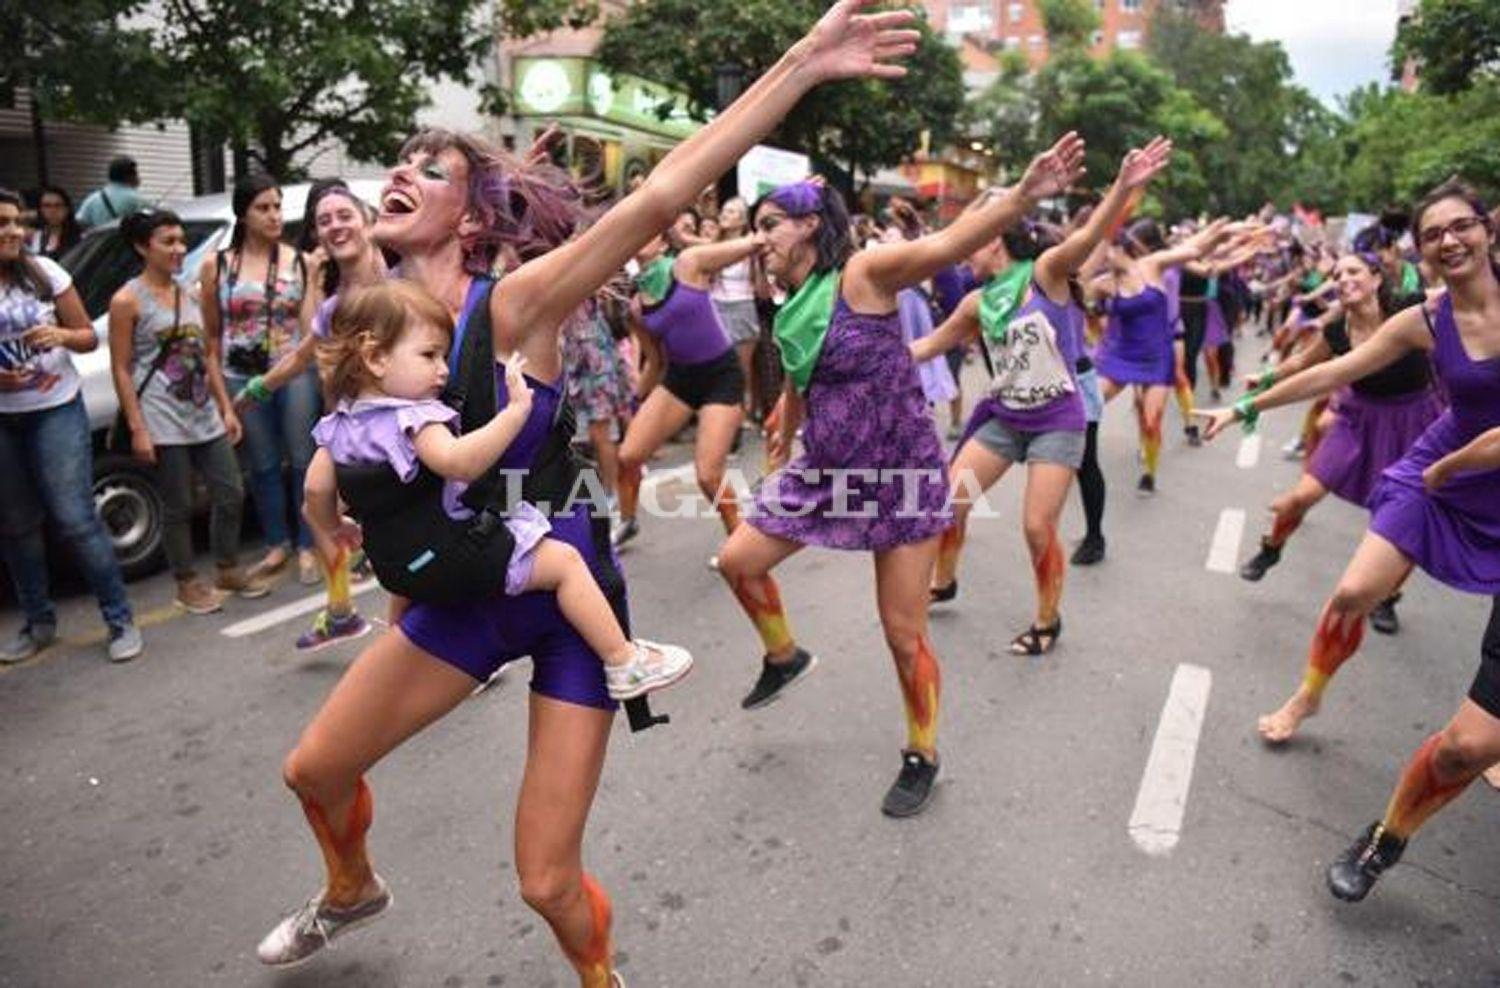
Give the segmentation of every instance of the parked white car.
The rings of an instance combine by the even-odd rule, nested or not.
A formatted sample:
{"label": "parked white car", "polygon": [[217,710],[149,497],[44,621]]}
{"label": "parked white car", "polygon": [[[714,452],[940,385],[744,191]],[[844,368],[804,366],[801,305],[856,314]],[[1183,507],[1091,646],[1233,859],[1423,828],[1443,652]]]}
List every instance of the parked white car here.
{"label": "parked white car", "polygon": [[[156,571],[163,565],[162,536],[162,501],[155,484],[152,468],[126,455],[105,451],[105,437],[119,409],[111,375],[108,342],[107,310],[112,295],[141,268],[137,253],[118,235],[117,222],[92,229],[60,261],[71,272],[101,344],[94,352],[73,357],[82,380],[82,389],[94,442],[94,497],[127,578],[136,578]],[[229,192],[190,199],[162,202],[159,208],[170,209],[182,218],[189,250],[183,269],[192,277],[205,257],[227,246],[233,218]],[[282,187],[286,240],[295,243],[301,232],[309,184],[295,184]],[[376,203],[382,184],[378,180],[350,181],[350,188],[367,202]]]}

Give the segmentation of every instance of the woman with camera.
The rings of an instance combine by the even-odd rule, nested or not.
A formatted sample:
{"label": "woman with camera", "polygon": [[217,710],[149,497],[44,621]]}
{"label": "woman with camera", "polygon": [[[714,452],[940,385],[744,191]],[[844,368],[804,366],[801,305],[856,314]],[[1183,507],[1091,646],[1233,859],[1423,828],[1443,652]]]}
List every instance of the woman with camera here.
{"label": "woman with camera", "polygon": [[[295,349],[302,334],[301,311],[307,283],[307,268],[301,253],[281,241],[283,227],[280,189],[273,178],[254,174],[236,184],[231,202],[236,220],[229,247],[205,259],[200,271],[200,298],[205,329],[222,351],[224,381],[231,394],[239,394],[254,378],[266,374],[283,356]],[[283,461],[290,461],[294,504],[300,503],[303,479],[314,450],[310,432],[321,411],[321,393],[315,371],[310,368],[272,393],[251,395],[259,400],[243,410],[244,457],[250,476],[251,492],[268,549],[252,576],[273,577],[291,562],[293,540],[287,495],[282,472]],[[299,580],[309,584],[319,582],[319,571],[309,528],[298,512],[295,522]]]}

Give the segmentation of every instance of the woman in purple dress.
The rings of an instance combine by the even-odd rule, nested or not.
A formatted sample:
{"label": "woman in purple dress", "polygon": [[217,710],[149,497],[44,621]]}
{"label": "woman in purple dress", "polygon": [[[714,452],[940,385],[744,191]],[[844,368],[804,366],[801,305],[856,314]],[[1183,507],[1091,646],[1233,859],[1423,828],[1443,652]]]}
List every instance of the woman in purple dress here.
{"label": "woman in purple dress", "polygon": [[[862,13],[866,0],[841,0],[736,102],[664,159],[640,187],[575,237],[581,198],[556,169],[524,164],[467,136],[430,130],[409,141],[382,197],[375,238],[402,259],[397,274],[417,282],[458,316],[455,356],[462,358],[467,338],[492,344],[492,354],[524,356],[533,397],[531,412],[501,466],[524,472],[523,497],[531,485],[553,487],[549,477],[577,475],[567,456],[569,416],[560,415],[562,365],[559,336],[563,323],[705,187],[776,126],[805,93],[827,80],[854,77],[894,78],[917,43],[909,12]],[[534,662],[526,760],[515,822],[516,864],[524,900],[546,920],[582,988],[617,988],[607,893],[583,868],[583,834],[602,770],[613,714],[598,658],[561,620],[554,595],[541,593],[447,606],[416,603],[351,665],[284,763],[284,778],[298,797],[325,859],[325,889],[272,930],[257,952],[264,964],[287,965],[303,961],[336,937],[387,912],[391,894],[374,869],[365,843],[374,808],[364,773],[405,740],[455,708],[500,665],[529,654]],[[552,534],[580,550],[602,580],[625,625],[624,585],[608,560],[607,523],[565,492],[553,501]],[[502,378],[494,386],[469,389],[461,418],[468,431],[471,409],[491,415],[507,401]],[[503,252],[525,262],[499,282],[487,275]],[[489,364],[459,360],[459,366],[492,375]]]}
{"label": "woman in purple dress", "polygon": [[[1414,349],[1393,364],[1340,390],[1329,427],[1307,462],[1306,470],[1293,488],[1277,497],[1271,504],[1273,519],[1270,532],[1261,538],[1259,551],[1241,566],[1240,576],[1255,583],[1280,561],[1283,548],[1309,511],[1331,493],[1358,507],[1365,507],[1385,469],[1402,457],[1443,410],[1443,401],[1433,386],[1429,355]],[[1368,341],[1386,320],[1408,305],[1421,304],[1421,297],[1397,296],[1375,254],[1350,254],[1338,261],[1334,273],[1344,317],[1326,327],[1315,341],[1284,362],[1254,378],[1255,385],[1270,384],[1344,354]],[[1394,593],[1370,614],[1373,629],[1389,634],[1397,630]]]}
{"label": "woman in purple dress", "polygon": [[[1327,681],[1359,645],[1364,617],[1417,565],[1456,590],[1491,596],[1500,595],[1500,469],[1471,451],[1486,444],[1485,435],[1500,426],[1500,273],[1491,257],[1497,239],[1483,203],[1467,186],[1449,182],[1428,195],[1415,209],[1413,227],[1425,260],[1437,270],[1448,291],[1425,304],[1402,310],[1365,343],[1343,356],[1310,369],[1235,407],[1209,414],[1211,435],[1236,419],[1252,420],[1260,411],[1328,391],[1386,368],[1414,350],[1429,354],[1451,403],[1404,457],[1388,469],[1370,501],[1371,525],[1320,618],[1302,685],[1280,710],[1261,719],[1260,732],[1268,742],[1287,741],[1303,719],[1316,713]],[[1329,889],[1340,899],[1363,899],[1383,871],[1395,863],[1415,830],[1500,758],[1500,604],[1496,604],[1483,640],[1480,671],[1452,721],[1420,746],[1405,770],[1381,821],[1370,826],[1328,870]]]}
{"label": "woman in purple dress", "polygon": [[792,293],[775,320],[788,382],[770,445],[773,465],[782,465],[806,411],[805,454],[765,479],[746,524],[736,529],[719,555],[721,571],[759,630],[766,653],[759,679],[741,704],[748,709],[770,702],[816,663],[791,637],[770,570],[806,545],[874,552],[879,617],[898,672],[908,716],[908,741],[899,775],[882,808],[890,816],[913,816],[925,807],[937,772],[936,725],[940,671],[926,634],[928,590],[939,534],[949,526],[943,450],[900,328],[896,295],[980,248],[1021,217],[1039,197],[1060,192],[1081,172],[1082,140],[1072,133],[1035,161],[1015,188],[973,210],[939,233],[854,254],[847,215],[839,193],[814,180],[780,187],[756,204],[755,226],[766,238],[766,270]]}
{"label": "woman in purple dress", "polygon": [[1127,209],[1132,196],[1170,161],[1171,142],[1161,137],[1126,156],[1117,179],[1088,221],[1060,244],[1040,252],[1008,236],[976,253],[971,265],[987,282],[983,289],[970,293],[943,326],[911,348],[916,361],[977,340],[986,347],[994,373],[987,395],[976,407],[948,472],[955,519],[941,541],[937,579],[932,588],[933,601],[952,600],[957,591],[956,567],[972,502],[1001,479],[1014,463],[1027,464],[1022,525],[1036,580],[1037,602],[1033,623],[1010,643],[1013,654],[1037,656],[1049,652],[1061,633],[1060,603],[1065,569],[1056,527],[1069,489],[1085,455],[1087,417],[1078,375],[1091,367],[1084,349],[1084,312],[1077,299],[1076,273]]}

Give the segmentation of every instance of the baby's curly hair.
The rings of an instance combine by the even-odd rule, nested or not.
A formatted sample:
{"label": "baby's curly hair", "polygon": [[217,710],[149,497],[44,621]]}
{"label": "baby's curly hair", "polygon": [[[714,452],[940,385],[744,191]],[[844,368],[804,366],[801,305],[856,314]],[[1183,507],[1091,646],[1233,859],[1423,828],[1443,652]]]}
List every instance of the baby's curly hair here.
{"label": "baby's curly hair", "polygon": [[330,396],[335,400],[352,400],[375,382],[367,363],[371,357],[390,351],[409,327],[421,323],[436,327],[446,335],[450,345],[454,334],[453,320],[447,309],[422,287],[407,281],[389,280],[374,286],[341,294],[331,316],[329,334],[317,347],[318,367]]}

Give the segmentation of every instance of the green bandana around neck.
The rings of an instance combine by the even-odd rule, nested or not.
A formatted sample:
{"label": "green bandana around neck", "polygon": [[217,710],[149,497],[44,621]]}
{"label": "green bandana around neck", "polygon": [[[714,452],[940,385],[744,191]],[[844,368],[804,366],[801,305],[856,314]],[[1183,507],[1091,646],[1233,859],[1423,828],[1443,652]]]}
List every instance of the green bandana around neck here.
{"label": "green bandana around neck", "polygon": [[989,281],[982,290],[979,315],[982,330],[985,336],[997,342],[1003,342],[1010,321],[1020,306],[1026,290],[1032,279],[1035,263],[1028,260],[1014,263]]}
{"label": "green bandana around neck", "polygon": [[655,304],[665,299],[673,283],[673,267],[676,260],[672,254],[664,254],[646,266],[636,278],[635,283],[648,304]]}
{"label": "green bandana around neck", "polygon": [[840,270],[832,269],[824,272],[812,274],[779,309],[774,320],[774,335],[780,349],[783,367],[799,392],[806,392],[824,344],[837,296]]}

